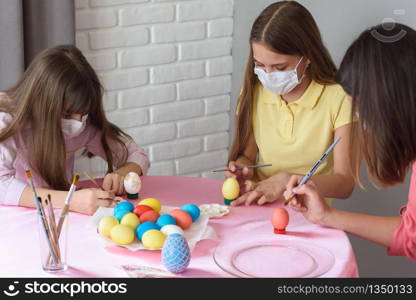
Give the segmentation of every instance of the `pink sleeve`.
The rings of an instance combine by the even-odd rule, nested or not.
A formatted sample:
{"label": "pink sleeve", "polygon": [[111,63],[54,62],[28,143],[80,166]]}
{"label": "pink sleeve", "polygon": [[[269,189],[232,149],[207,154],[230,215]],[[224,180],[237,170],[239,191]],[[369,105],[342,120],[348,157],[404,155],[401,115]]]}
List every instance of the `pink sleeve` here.
{"label": "pink sleeve", "polygon": [[[26,184],[15,177],[16,170],[14,169],[13,164],[16,158],[16,147],[13,136],[0,143],[0,204],[7,205],[19,205],[19,201]],[[11,116],[1,111],[0,116],[0,129],[5,128],[10,120]]]}
{"label": "pink sleeve", "polygon": [[[138,164],[141,168],[144,176],[146,174],[150,166],[150,163],[147,155],[143,149],[137,145],[134,141],[129,139],[130,140],[126,140],[126,145],[128,152],[127,162],[132,162]],[[106,159],[105,153],[101,143],[101,132],[97,130],[93,130],[95,133],[92,139],[87,143],[86,148],[92,153],[104,159]],[[122,150],[117,143],[109,144],[114,157],[114,167],[118,168],[122,166]]]}
{"label": "pink sleeve", "polygon": [[413,171],[409,191],[408,202],[406,206],[401,209],[402,220],[399,226],[395,231],[393,235],[392,243],[388,250],[389,255],[405,256],[411,259],[416,259],[416,169],[414,164]]}

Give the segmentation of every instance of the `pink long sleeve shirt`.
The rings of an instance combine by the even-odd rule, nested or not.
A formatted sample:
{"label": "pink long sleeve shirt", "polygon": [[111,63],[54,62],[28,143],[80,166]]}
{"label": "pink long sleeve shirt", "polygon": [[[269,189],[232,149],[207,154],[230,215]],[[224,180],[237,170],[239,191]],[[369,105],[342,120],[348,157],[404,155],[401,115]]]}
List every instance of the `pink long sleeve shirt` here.
{"label": "pink long sleeve shirt", "polygon": [[[27,184],[25,173],[26,170],[31,170],[34,184],[37,187],[49,188],[48,186],[38,173],[30,166],[28,146],[30,139],[30,130],[26,130],[11,137],[0,143],[0,204],[9,205],[18,205],[22,193]],[[68,173],[68,178],[72,178],[74,163],[75,152],[82,149],[86,149],[93,154],[105,159],[105,153],[100,142],[101,132],[93,126],[87,122],[86,128],[77,136],[72,138],[65,137],[66,157],[66,165]],[[146,152],[132,141],[130,139],[126,144],[128,151],[128,155],[127,162],[132,162],[138,164],[141,168],[145,175],[150,165]],[[121,167],[122,152],[113,144],[109,144],[113,154],[114,167]],[[0,130],[6,127],[13,117],[9,114],[0,111]],[[5,94],[0,93],[0,99],[4,100]]]}
{"label": "pink long sleeve shirt", "polygon": [[401,223],[394,233],[392,243],[388,251],[389,255],[405,256],[411,259],[416,259],[416,163],[413,163],[412,174],[409,190],[408,198],[408,202],[406,206],[402,207],[400,212],[402,217]]}

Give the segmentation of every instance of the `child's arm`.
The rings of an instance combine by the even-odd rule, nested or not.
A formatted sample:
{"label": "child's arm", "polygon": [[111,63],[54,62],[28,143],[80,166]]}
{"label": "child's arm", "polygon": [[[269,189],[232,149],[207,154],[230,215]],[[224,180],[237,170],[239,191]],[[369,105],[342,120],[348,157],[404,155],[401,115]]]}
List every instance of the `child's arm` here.
{"label": "child's arm", "polygon": [[[348,198],[353,191],[354,183],[349,161],[349,143],[350,125],[348,124],[337,128],[335,132],[334,140],[338,137],[342,137],[341,142],[337,144],[333,151],[334,163],[334,172],[330,175],[314,175],[312,178],[321,192],[325,197]],[[247,205],[257,202],[257,204],[262,205],[266,203],[282,200],[284,191],[287,183],[291,175],[298,175],[285,172],[281,172],[253,185],[252,186],[252,190],[248,193],[244,193],[236,200],[231,203],[234,206],[244,203]],[[255,142],[253,138],[253,142],[255,146]],[[316,155],[319,157],[320,153]]]}
{"label": "child's arm", "polygon": [[137,164],[132,162],[128,162],[116,170],[113,172],[115,172],[123,176],[125,176],[130,172],[134,172],[140,175],[143,175],[142,169],[141,169],[140,165]]}
{"label": "child's arm", "polygon": [[333,150],[334,166],[333,174],[329,175],[313,175],[312,179],[323,197],[339,198],[344,199],[350,196],[354,187],[354,181],[350,165],[349,154],[350,148],[349,144],[350,134],[350,124],[341,127],[335,130],[334,140],[340,136],[342,139]]}
{"label": "child's arm", "polygon": [[336,209],[331,209],[323,220],[321,225],[332,227],[351,233],[368,240],[386,247],[390,247],[394,231],[398,228],[402,218],[398,216],[391,217],[367,215],[363,214],[349,212]]}
{"label": "child's arm", "polygon": [[[106,191],[102,191],[99,189],[91,188],[93,189],[84,189],[76,191],[73,195],[70,206],[70,210],[81,213],[90,215],[94,213],[99,206],[103,206],[107,207],[111,205],[114,194]],[[50,194],[53,205],[56,208],[61,208],[64,206],[64,202],[69,191],[60,191],[42,188],[36,188],[37,195],[43,199],[47,198],[47,195]],[[20,197],[19,202],[19,206],[28,207],[35,207],[32,191],[30,187],[26,186],[23,191]]]}
{"label": "child's arm", "polygon": [[[117,143],[110,143],[110,147],[113,155],[113,164],[117,169],[113,172],[105,175],[103,183],[103,187],[106,191],[110,191],[118,195],[124,194],[124,177],[130,172],[135,172],[141,175],[145,175],[150,165],[148,157],[144,150],[136,144],[133,140],[125,139],[127,150],[127,160],[125,164],[123,160],[124,156],[122,151],[125,150]],[[101,143],[101,139],[102,133],[97,129],[93,134],[93,136],[86,145],[87,150],[96,155],[104,159],[107,159]]]}
{"label": "child's arm", "polygon": [[288,184],[285,196],[289,196],[292,192],[296,194],[296,198],[291,201],[291,207],[295,210],[303,213],[306,219],[313,223],[335,228],[346,231],[378,244],[388,247],[392,245],[393,234],[400,224],[402,217],[391,217],[375,216],[349,212],[331,208],[320,195],[316,186],[312,181],[308,181],[306,184],[296,188],[299,177],[294,175],[290,180]]}
{"label": "child's arm", "polygon": [[228,167],[233,171],[229,172],[225,172],[225,177],[231,177],[236,176],[239,181],[243,183],[244,181],[252,178],[253,174],[253,169],[244,168],[244,169],[236,171],[235,169],[238,167],[252,165],[256,163],[256,161],[258,150],[253,133],[251,133],[249,139],[243,152],[235,161],[229,161]]}

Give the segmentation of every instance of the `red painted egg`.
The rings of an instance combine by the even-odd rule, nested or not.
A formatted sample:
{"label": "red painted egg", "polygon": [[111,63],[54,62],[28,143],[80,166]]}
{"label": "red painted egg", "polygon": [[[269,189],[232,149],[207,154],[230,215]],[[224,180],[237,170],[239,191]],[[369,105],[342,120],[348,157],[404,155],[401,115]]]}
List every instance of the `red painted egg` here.
{"label": "red painted egg", "polygon": [[275,209],[272,215],[271,221],[274,228],[274,232],[277,233],[285,233],[286,226],[288,225],[289,221],[289,215],[285,208],[280,208],[280,207]]}
{"label": "red painted egg", "polygon": [[142,214],[141,213],[140,219],[139,217],[141,223],[147,222],[148,221],[153,222],[157,222],[157,220],[159,217],[160,216],[159,213],[153,210],[148,210],[150,211],[147,211]]}
{"label": "red painted egg", "polygon": [[178,226],[185,230],[191,226],[192,222],[192,217],[185,211],[181,209],[175,209],[169,212],[169,213],[176,221]]}
{"label": "red painted egg", "polygon": [[154,210],[152,208],[146,205],[138,205],[134,208],[133,213],[135,214],[139,217],[144,213],[148,211]]}

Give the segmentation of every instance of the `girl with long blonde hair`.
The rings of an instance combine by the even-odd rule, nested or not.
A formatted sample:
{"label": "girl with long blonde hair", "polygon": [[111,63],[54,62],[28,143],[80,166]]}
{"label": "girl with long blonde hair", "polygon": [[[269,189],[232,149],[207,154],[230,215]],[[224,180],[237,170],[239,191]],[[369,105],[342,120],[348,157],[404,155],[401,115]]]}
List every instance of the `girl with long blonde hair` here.
{"label": "girl with long blonde hair", "polygon": [[84,148],[84,154],[90,156],[97,155],[107,160],[108,170],[103,182],[104,191],[93,188],[76,191],[73,198],[70,209],[81,213],[92,214],[99,205],[108,205],[116,194],[124,194],[123,179],[130,170],[144,175],[149,166],[149,161],[144,151],[125,133],[115,125],[109,122],[105,115],[102,102],[103,89],[96,74],[83,55],[76,47],[68,45],[54,47],[43,51],[34,59],[19,81],[11,88],[0,94],[0,192],[3,196],[0,200],[0,204],[17,205],[31,207],[35,205],[25,177],[25,171],[30,170],[39,196],[43,198],[51,194],[54,207],[62,207],[73,175],[74,153]]}
{"label": "girl with long blonde hair", "polygon": [[[349,153],[348,141],[351,118],[351,106],[343,89],[334,82],[336,67],[323,43],[319,30],[312,16],[307,9],[295,1],[282,1],[271,4],[256,18],[250,33],[250,52],[236,114],[236,133],[229,157],[229,167],[232,171],[226,172],[226,176],[234,176],[240,181],[243,193],[232,205],[257,203],[262,204],[284,199],[283,193],[290,176],[294,174],[304,175],[336,137],[343,137],[334,152],[320,167],[313,178],[322,194],[328,198],[347,198],[353,190],[354,182],[348,161]],[[254,172],[247,168],[237,172],[235,168],[256,164],[272,164],[272,167],[260,168]]]}

